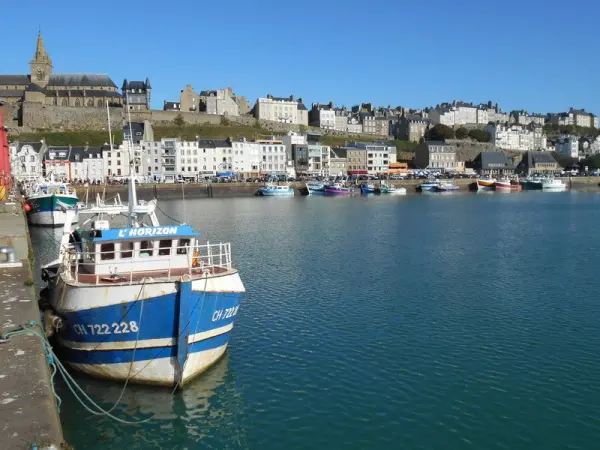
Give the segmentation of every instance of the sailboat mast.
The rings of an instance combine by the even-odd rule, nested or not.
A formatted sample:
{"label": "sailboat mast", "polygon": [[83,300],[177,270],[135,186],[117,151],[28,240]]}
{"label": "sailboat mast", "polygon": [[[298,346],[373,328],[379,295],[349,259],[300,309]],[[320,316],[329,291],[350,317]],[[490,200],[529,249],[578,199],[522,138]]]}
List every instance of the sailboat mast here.
{"label": "sailboat mast", "polygon": [[133,216],[134,209],[137,204],[136,182],[135,169],[135,153],[132,152],[133,144],[132,128],[128,93],[126,96],[126,103],[128,116],[129,130],[129,140],[128,144],[129,150],[129,165],[130,171],[129,178],[128,201],[129,212],[128,219],[128,225],[130,228],[136,225],[137,222]]}

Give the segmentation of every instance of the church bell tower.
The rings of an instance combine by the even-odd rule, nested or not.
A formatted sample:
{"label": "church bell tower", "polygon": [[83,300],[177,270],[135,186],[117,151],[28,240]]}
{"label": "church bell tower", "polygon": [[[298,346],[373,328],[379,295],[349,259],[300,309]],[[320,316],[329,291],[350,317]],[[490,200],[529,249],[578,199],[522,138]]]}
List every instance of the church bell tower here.
{"label": "church bell tower", "polygon": [[31,82],[41,87],[46,87],[49,81],[49,78],[52,72],[52,63],[50,58],[45,49],[41,33],[40,31],[38,34],[36,49],[34,57],[30,62],[30,72]]}

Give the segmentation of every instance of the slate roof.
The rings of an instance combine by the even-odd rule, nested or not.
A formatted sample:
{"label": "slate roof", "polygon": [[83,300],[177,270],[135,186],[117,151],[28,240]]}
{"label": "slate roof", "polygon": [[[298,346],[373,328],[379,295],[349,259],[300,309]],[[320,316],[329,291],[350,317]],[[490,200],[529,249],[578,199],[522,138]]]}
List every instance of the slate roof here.
{"label": "slate roof", "polygon": [[94,86],[117,87],[108,75],[102,74],[51,74],[49,79],[48,86]]}
{"label": "slate roof", "polygon": [[144,90],[148,87],[144,81],[128,81],[126,79],[123,85],[123,89],[140,89]]}
{"label": "slate roof", "polygon": [[180,108],[180,102],[174,102],[164,101],[163,110],[179,110]]}
{"label": "slate roof", "polygon": [[211,139],[198,139],[198,147],[201,148],[206,148],[227,147],[231,147],[231,143],[227,140]]}
{"label": "slate roof", "polygon": [[28,75],[9,74],[5,75],[0,75],[0,85],[20,85],[25,86],[30,84],[30,79]]}
{"label": "slate roof", "polygon": [[32,141],[34,142],[19,142],[17,151],[19,151],[26,145],[31,147],[38,153],[39,153],[41,149],[43,144],[41,142],[37,141]]}
{"label": "slate roof", "polygon": [[302,103],[299,103],[297,107],[298,110],[307,110],[306,106]]}
{"label": "slate roof", "polygon": [[544,163],[556,163],[556,161],[553,156],[549,153],[545,152],[528,152],[528,162],[531,161],[535,164]]}
{"label": "slate roof", "polygon": [[332,154],[330,155],[332,159],[333,158],[347,158],[347,149],[343,148],[333,148],[335,149],[331,149]]}
{"label": "slate roof", "polygon": [[481,152],[480,155],[481,169],[485,170],[494,169],[514,169],[514,165],[511,159],[508,158],[507,155],[502,152]]}
{"label": "slate roof", "polygon": [[37,85],[32,83],[33,84],[29,84],[25,90],[25,91],[32,92],[40,92],[46,94],[47,94],[47,91],[41,87]]}
{"label": "slate roof", "polygon": [[24,90],[20,90],[9,89],[5,90],[0,90],[0,97],[8,98],[21,97],[23,96]]}
{"label": "slate roof", "polygon": [[199,95],[202,96],[208,97],[212,96],[216,96],[217,95],[217,91],[215,90],[203,90],[205,91],[201,91]]}

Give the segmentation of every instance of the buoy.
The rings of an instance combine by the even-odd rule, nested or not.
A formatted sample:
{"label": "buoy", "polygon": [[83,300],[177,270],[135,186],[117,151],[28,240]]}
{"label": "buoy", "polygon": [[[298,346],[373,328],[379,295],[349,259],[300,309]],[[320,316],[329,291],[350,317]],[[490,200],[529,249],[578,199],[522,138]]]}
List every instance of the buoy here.
{"label": "buoy", "polygon": [[26,213],[29,213],[31,210],[31,205],[29,203],[25,203],[24,205],[24,209]]}

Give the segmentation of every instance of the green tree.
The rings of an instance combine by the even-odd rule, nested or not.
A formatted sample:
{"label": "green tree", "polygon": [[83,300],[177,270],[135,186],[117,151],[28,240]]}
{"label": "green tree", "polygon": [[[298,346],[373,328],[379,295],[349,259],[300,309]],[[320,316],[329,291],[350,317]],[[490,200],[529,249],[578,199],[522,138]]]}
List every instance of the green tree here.
{"label": "green tree", "polygon": [[220,124],[223,126],[230,126],[231,124],[230,120],[225,116],[222,116],[220,120]]}
{"label": "green tree", "polygon": [[455,132],[455,135],[457,139],[465,139],[467,138],[469,134],[467,129],[463,127],[459,127]]}
{"label": "green tree", "polygon": [[479,142],[489,142],[491,137],[489,132],[483,130],[477,129],[473,129],[469,131],[468,135],[472,138]]}
{"label": "green tree", "polygon": [[308,131],[308,127],[306,125],[300,124],[299,127],[299,131],[302,133],[306,133]]}
{"label": "green tree", "polygon": [[583,169],[587,166],[589,171],[595,170],[596,169],[600,169],[600,154],[595,154],[597,155],[590,156],[579,162],[580,168]]}
{"label": "green tree", "polygon": [[450,139],[454,138],[454,130],[446,125],[440,124],[436,124],[433,128],[429,129],[427,133],[427,140],[436,140],[445,141],[446,139]]}
{"label": "green tree", "polygon": [[180,112],[174,119],[173,122],[175,126],[182,127],[184,124],[185,126],[185,121]]}
{"label": "green tree", "polygon": [[568,168],[579,165],[578,164],[578,159],[563,155],[557,152],[552,152],[552,155],[559,165],[564,168]]}

